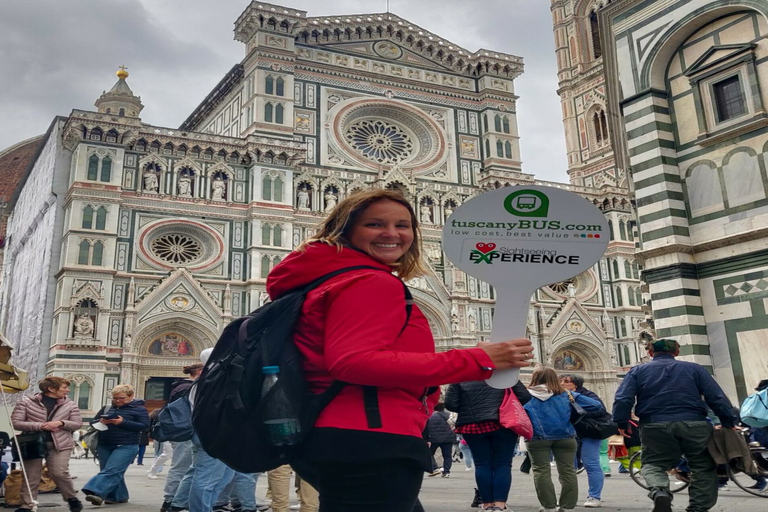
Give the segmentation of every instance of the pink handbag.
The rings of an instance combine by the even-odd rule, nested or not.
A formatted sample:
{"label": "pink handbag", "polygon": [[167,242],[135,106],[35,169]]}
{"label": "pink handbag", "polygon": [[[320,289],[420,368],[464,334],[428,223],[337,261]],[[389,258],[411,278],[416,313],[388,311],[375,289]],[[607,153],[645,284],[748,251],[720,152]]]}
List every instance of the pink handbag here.
{"label": "pink handbag", "polygon": [[530,440],[533,435],[533,426],[527,413],[511,388],[505,390],[505,395],[499,409],[499,420],[502,427],[509,429],[526,440]]}

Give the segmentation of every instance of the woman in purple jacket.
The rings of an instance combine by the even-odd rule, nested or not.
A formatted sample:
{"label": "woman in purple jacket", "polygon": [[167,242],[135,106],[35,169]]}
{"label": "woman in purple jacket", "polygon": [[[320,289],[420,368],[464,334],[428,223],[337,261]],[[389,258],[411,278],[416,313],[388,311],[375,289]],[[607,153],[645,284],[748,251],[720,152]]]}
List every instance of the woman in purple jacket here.
{"label": "woman in purple jacket", "polygon": [[[62,497],[68,504],[71,512],[80,512],[84,507],[77,498],[73,483],[69,473],[69,461],[74,445],[72,433],[81,428],[82,422],[79,410],[76,404],[68,398],[70,381],[60,377],[47,377],[38,383],[41,392],[30,397],[26,397],[15,405],[11,418],[13,429],[25,432],[42,432],[47,450],[46,463],[51,477],[61,493]],[[22,505],[16,512],[32,512],[33,502],[37,497],[42,470],[42,458],[24,460],[25,473],[29,480],[29,486],[23,481],[21,488]]]}

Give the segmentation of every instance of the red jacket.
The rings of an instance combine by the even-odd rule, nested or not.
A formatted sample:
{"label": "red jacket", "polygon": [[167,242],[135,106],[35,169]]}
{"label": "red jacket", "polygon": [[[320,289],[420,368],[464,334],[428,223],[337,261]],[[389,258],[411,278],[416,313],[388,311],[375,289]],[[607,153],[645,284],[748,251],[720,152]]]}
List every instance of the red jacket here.
{"label": "red jacket", "polygon": [[[387,272],[372,270],[355,270],[333,278],[309,293],[304,304],[294,340],[304,358],[304,367],[311,391],[318,393],[324,391],[335,380],[361,385],[377,386],[383,427],[374,431],[420,437],[439,394],[430,395],[426,409],[421,401],[426,388],[443,384],[489,378],[493,364],[485,352],[478,348],[435,353],[434,343],[426,317],[415,304],[405,330],[401,331],[406,321],[405,297],[402,282]],[[274,298],[338,269],[360,265],[375,266],[389,272],[389,267],[356,250],[345,248],[341,250],[323,243],[314,243],[304,252],[293,252],[274,268],[267,279],[267,291]],[[348,386],[322,411],[315,426],[369,431],[363,404],[362,386]]]}

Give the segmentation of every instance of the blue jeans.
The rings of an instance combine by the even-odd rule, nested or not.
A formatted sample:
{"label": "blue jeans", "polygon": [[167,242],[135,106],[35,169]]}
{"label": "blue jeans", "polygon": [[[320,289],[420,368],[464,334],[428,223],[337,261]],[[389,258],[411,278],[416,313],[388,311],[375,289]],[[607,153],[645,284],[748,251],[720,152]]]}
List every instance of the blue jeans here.
{"label": "blue jeans", "polygon": [[228,504],[230,501],[239,503],[242,509],[247,511],[256,509],[255,489],[258,478],[260,474],[258,473],[251,474],[235,472],[233,477],[219,495],[215,503],[216,506]]}
{"label": "blue jeans", "polygon": [[587,473],[589,486],[588,497],[600,499],[604,483],[604,473],[600,461],[600,447],[603,440],[595,439],[585,439],[580,440],[582,444],[581,453],[581,459]]}
{"label": "blue jeans", "polygon": [[138,452],[139,445],[112,445],[100,444],[97,452],[100,468],[100,472],[89,480],[82,489],[85,494],[94,494],[106,500],[120,502],[129,500],[129,494],[124,478],[125,472]]}
{"label": "blue jeans", "polygon": [[233,477],[234,471],[219,460],[212,457],[205,452],[195,435],[192,440],[193,465],[194,469],[190,487],[188,508],[189,512],[210,512],[216,499]]}
{"label": "blue jeans", "polygon": [[459,443],[459,447],[463,455],[465,464],[467,468],[473,468],[473,461],[472,452],[468,445],[468,444]]}
{"label": "blue jeans", "polygon": [[[175,498],[185,475],[192,465],[192,445],[191,441],[185,441],[183,442],[170,442],[173,449],[173,455],[171,461],[171,466],[167,474],[164,490],[164,502],[176,502]],[[191,477],[186,486],[185,497],[179,505],[185,508],[188,504],[189,486],[191,483]]]}
{"label": "blue jeans", "polygon": [[511,467],[515,449],[519,436],[510,430],[503,428],[493,432],[481,434],[462,434],[471,450],[475,465],[475,477],[483,503],[502,502],[506,503],[511,485]]}

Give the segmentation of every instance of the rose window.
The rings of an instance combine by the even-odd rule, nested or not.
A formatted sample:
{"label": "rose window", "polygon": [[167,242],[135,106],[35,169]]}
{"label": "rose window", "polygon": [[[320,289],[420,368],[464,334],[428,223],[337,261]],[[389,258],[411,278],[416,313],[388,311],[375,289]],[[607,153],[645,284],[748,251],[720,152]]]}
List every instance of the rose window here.
{"label": "rose window", "polygon": [[181,234],[167,234],[154,239],[151,243],[151,247],[152,251],[157,258],[161,260],[175,265],[191,263],[200,259],[204,253],[201,244],[195,239],[187,235]]}
{"label": "rose window", "polygon": [[366,158],[375,162],[383,164],[397,164],[407,159],[412,155],[414,148],[414,143],[411,137],[397,125],[380,120],[362,120],[349,126],[346,131],[345,136],[351,147]]}
{"label": "rose window", "polygon": [[565,295],[568,291],[569,285],[573,284],[575,285],[574,279],[570,279],[563,281],[550,285],[549,288],[553,290],[556,294]]}

